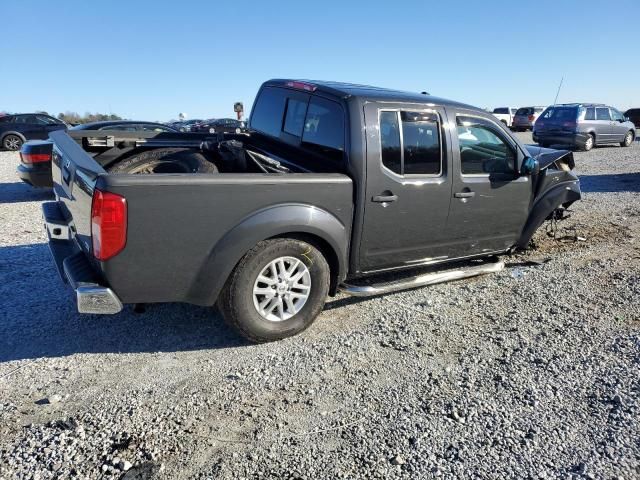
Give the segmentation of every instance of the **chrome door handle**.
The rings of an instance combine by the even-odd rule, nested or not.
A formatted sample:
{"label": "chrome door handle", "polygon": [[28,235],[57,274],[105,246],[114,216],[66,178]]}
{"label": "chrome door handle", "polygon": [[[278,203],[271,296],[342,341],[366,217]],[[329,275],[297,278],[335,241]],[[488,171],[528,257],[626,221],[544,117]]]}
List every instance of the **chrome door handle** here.
{"label": "chrome door handle", "polygon": [[457,192],[453,194],[455,198],[470,198],[475,196],[475,192]]}
{"label": "chrome door handle", "polygon": [[378,203],[384,203],[393,202],[397,200],[399,196],[395,195],[378,195],[373,197],[372,196],[372,201]]}

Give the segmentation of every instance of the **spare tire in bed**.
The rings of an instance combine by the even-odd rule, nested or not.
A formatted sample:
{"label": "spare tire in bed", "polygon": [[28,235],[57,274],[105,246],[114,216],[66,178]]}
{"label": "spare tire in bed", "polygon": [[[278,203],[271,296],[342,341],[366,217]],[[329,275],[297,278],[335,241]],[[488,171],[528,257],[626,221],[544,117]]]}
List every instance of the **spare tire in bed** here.
{"label": "spare tire in bed", "polygon": [[218,173],[217,167],[202,154],[192,149],[184,148],[165,148],[149,150],[121,160],[107,167],[106,170],[110,173],[144,174],[163,173]]}

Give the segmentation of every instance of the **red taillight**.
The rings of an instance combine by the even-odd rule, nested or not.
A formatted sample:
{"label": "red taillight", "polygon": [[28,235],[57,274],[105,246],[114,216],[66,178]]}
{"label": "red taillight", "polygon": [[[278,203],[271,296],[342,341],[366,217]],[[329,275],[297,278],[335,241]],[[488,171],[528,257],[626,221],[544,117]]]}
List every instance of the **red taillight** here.
{"label": "red taillight", "polygon": [[529,121],[534,121],[535,117],[534,115],[529,115],[528,118]]}
{"label": "red taillight", "polygon": [[127,227],[127,206],[126,199],[119,195],[94,189],[91,214],[91,230],[93,250],[94,257],[99,260],[104,261],[109,259],[121,252],[124,248],[126,243]]}
{"label": "red taillight", "polygon": [[27,164],[42,163],[51,161],[51,155],[43,153],[38,154],[34,154],[24,153],[20,152],[21,160],[22,163]]}
{"label": "red taillight", "polygon": [[314,85],[297,81],[290,81],[286,83],[286,86],[311,92],[313,92],[318,88]]}

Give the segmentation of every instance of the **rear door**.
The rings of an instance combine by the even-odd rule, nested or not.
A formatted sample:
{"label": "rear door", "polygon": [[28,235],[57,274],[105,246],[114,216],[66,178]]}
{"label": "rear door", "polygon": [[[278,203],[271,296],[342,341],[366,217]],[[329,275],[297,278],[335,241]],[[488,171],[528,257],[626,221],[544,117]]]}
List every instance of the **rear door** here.
{"label": "rear door", "polygon": [[381,104],[369,103],[364,108],[366,127],[366,164],[367,181],[363,231],[360,249],[360,266],[363,271],[372,271],[398,267],[425,264],[446,256],[448,249],[445,231],[451,195],[450,150],[450,136],[446,129],[446,114],[443,108],[390,103]]}
{"label": "rear door", "polygon": [[516,242],[527,218],[532,194],[531,177],[516,174],[517,166],[524,156],[517,144],[497,122],[476,112],[461,110],[455,113],[453,141],[453,195],[447,227],[447,234],[452,243],[451,257],[460,257],[506,250]]}

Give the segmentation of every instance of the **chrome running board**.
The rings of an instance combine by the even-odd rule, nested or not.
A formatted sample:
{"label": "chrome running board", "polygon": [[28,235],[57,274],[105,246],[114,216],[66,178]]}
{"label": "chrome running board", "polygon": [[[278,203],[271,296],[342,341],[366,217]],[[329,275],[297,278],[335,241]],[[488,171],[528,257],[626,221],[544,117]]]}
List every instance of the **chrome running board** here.
{"label": "chrome running board", "polygon": [[352,296],[363,297],[384,294],[441,283],[462,279],[480,275],[499,272],[505,267],[504,262],[498,261],[471,267],[454,270],[424,274],[395,282],[387,282],[363,286],[348,284],[344,284],[340,285],[339,290],[344,293]]}

